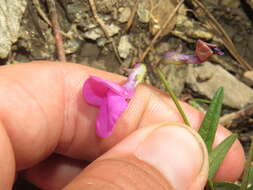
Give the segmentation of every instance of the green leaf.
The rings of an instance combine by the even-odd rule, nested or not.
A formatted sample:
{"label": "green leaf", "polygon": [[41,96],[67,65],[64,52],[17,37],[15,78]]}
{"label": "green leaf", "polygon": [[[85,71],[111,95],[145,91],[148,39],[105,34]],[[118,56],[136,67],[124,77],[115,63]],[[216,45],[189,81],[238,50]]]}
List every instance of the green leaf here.
{"label": "green leaf", "polygon": [[215,190],[240,190],[240,186],[237,185],[232,183],[226,182],[215,182],[214,184]]}
{"label": "green leaf", "polygon": [[252,184],[252,179],[250,179],[251,169],[252,165],[251,167],[251,162],[253,158],[253,139],[252,137],[251,142],[250,148],[249,150],[248,157],[245,164],[245,169],[243,175],[241,186],[240,190],[246,190],[248,185],[249,183],[250,185],[250,181]]}
{"label": "green leaf", "polygon": [[[253,186],[253,166],[251,165],[249,172],[249,180],[250,178],[249,184]],[[252,189],[253,189],[253,188],[252,187]]]}
{"label": "green leaf", "polygon": [[217,170],[220,166],[226,155],[232,145],[236,139],[237,138],[237,134],[232,134],[219,144],[209,155],[209,173],[208,178],[211,179],[213,178]]}
{"label": "green leaf", "polygon": [[217,129],[218,121],[220,116],[223,98],[224,96],[224,92],[223,88],[219,88],[216,92],[213,98],[206,114],[203,120],[200,128],[198,132],[203,139],[206,144],[208,152],[210,153],[212,149],[213,142],[215,137],[215,134]]}

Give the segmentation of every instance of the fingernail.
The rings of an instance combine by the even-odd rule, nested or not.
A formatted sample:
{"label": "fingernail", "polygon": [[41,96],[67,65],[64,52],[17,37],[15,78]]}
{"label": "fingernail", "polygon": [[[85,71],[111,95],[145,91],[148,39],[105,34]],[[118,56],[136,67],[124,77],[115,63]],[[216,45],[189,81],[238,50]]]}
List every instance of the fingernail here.
{"label": "fingernail", "polygon": [[170,126],[160,127],[151,132],[137,147],[134,154],[137,158],[147,163],[157,169],[168,181],[176,190],[186,189],[190,189],[194,181],[200,174],[203,169],[204,164],[207,159],[207,154],[203,143],[199,136],[194,132],[192,130],[185,127],[179,127],[175,125]]}

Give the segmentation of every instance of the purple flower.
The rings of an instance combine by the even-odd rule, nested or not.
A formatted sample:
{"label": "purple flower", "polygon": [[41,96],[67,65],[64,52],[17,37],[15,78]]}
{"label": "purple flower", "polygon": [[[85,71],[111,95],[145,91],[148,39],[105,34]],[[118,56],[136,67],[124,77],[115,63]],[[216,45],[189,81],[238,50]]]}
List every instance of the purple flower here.
{"label": "purple flower", "polygon": [[175,51],[169,51],[165,53],[163,59],[163,63],[170,64],[198,64],[203,63],[203,62],[208,60],[213,54],[222,55],[223,55],[223,52],[219,49],[218,49],[216,45],[207,43],[201,40],[198,40],[196,46],[195,55],[180,54],[182,53]]}
{"label": "purple flower", "polygon": [[111,134],[116,122],[128,105],[128,103],[134,94],[135,88],[138,83],[142,80],[146,72],[146,68],[144,64],[136,64],[133,70],[130,74],[126,83],[122,86],[113,82],[108,81],[95,76],[90,76],[85,82],[83,88],[83,94],[86,102],[94,106],[99,107],[99,111],[96,122],[96,132],[98,136],[103,138],[107,137]]}

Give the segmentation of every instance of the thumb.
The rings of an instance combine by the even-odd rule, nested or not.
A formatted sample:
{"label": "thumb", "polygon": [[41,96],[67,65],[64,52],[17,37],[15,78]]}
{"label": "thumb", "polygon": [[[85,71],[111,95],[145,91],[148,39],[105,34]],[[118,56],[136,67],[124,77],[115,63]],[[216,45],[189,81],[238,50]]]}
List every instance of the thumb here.
{"label": "thumb", "polygon": [[164,123],[162,124],[140,129],[136,131],[106,153],[93,162],[65,188],[65,190],[84,189],[91,190],[108,189],[112,190],[125,189],[130,190],[135,189],[156,190],[181,190],[185,189],[192,190],[199,190],[203,189],[206,182],[208,171],[208,155],[204,144],[199,135],[191,129],[181,124],[173,123]]}

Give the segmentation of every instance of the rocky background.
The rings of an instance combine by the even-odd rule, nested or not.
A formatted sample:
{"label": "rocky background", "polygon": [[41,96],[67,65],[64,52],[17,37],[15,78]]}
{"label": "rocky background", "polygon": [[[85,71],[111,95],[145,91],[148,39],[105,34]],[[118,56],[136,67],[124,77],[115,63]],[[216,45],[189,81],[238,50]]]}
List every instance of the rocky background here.
{"label": "rocky background", "polygon": [[[157,63],[161,58],[164,52],[170,50],[175,50],[181,47],[184,53],[193,54],[197,38],[217,45],[226,53],[222,56],[214,56],[210,61],[200,65],[160,65],[172,87],[179,98],[194,103],[193,98],[210,99],[216,90],[221,86],[225,88],[224,108],[221,123],[225,124],[228,128],[239,134],[246,151],[249,145],[253,124],[253,4],[253,0],[202,0],[204,8],[199,6],[195,0],[186,0],[176,13],[167,26],[162,30],[163,26],[178,5],[178,0],[97,0],[95,6],[98,19],[91,6],[92,0],[55,0],[57,14],[63,41],[63,46],[67,61],[83,64],[120,74],[125,74],[124,69],[129,68],[136,62],[141,60],[146,49],[150,44],[157,32],[161,31],[161,35],[145,57],[144,62],[150,65]],[[48,0],[0,0],[0,65],[30,62],[34,60],[55,60],[59,58],[57,52],[55,38],[53,31],[54,24],[51,20]],[[151,68],[145,81],[159,88],[163,88],[162,84]],[[233,43],[229,42],[222,32],[218,31],[211,17],[215,18]],[[22,181],[18,181],[14,189],[28,189],[27,184]],[[209,105],[205,103],[200,103],[196,106],[204,112]],[[103,26],[99,25],[99,20],[103,22]],[[211,16],[207,14],[206,10],[210,12]]]}

